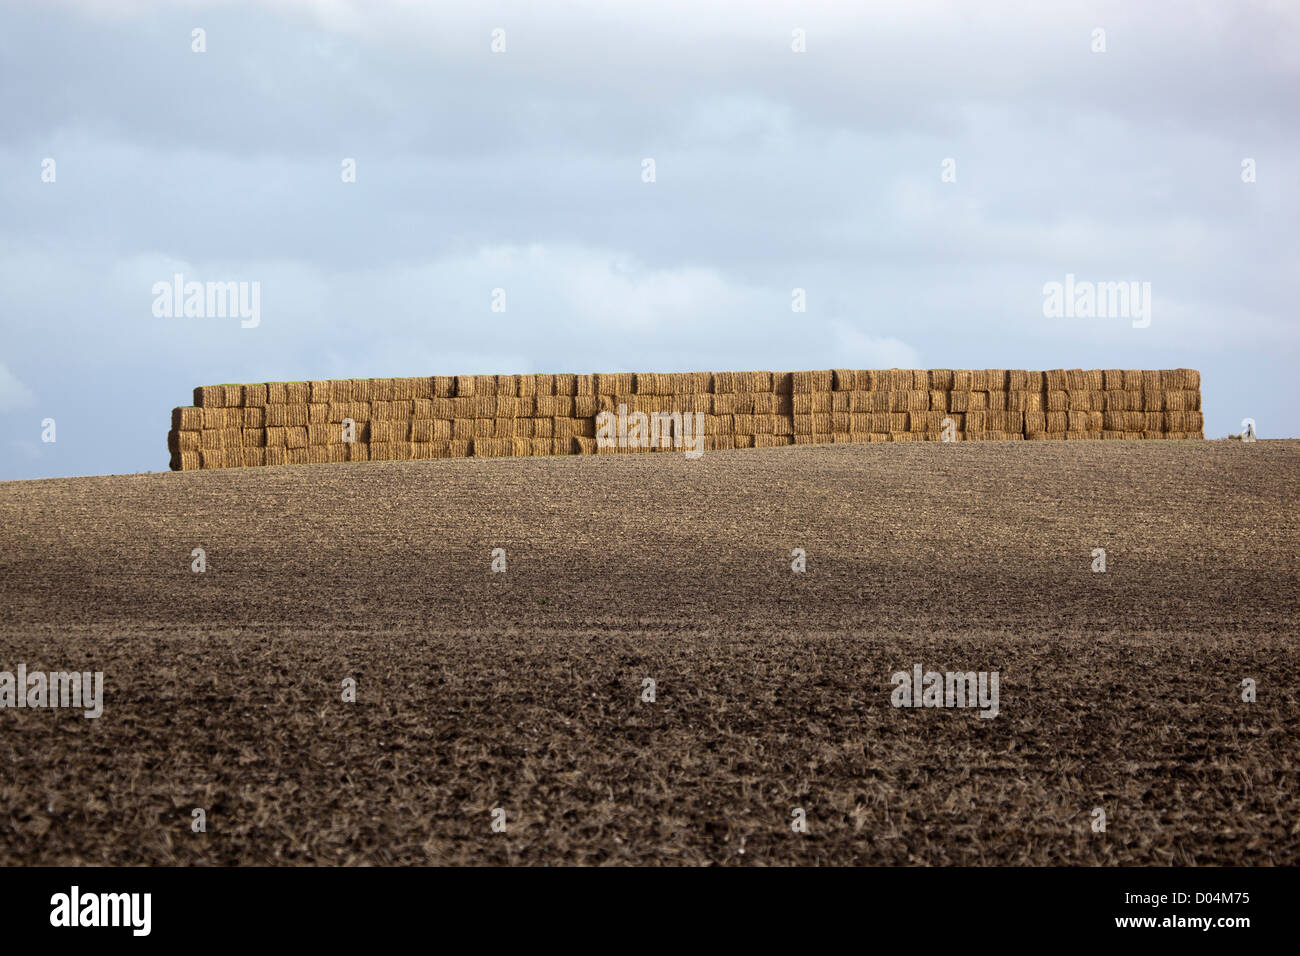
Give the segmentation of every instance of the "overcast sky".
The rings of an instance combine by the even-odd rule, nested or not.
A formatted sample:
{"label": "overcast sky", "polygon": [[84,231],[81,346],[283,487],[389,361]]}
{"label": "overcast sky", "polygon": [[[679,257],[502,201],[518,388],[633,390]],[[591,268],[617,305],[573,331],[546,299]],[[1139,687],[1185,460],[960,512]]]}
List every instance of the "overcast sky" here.
{"label": "overcast sky", "polygon": [[[920,367],[1201,368],[1207,437],[1221,437],[1253,416],[1262,437],[1300,436],[1298,375],[1300,3],[810,3],[696,1],[430,4],[369,2],[164,3],[44,2],[0,8],[0,479],[165,470],[170,411],[202,383],[489,372]],[[179,273],[187,280],[260,283],[260,324],[248,329],[232,317],[156,317],[153,287]],[[1044,317],[1044,284],[1075,281],[1151,283],[1151,319]],[[806,289],[806,312],[791,311],[793,289]],[[56,420],[56,442],[41,441],[45,418]],[[504,289],[505,312],[493,312],[493,289]]]}

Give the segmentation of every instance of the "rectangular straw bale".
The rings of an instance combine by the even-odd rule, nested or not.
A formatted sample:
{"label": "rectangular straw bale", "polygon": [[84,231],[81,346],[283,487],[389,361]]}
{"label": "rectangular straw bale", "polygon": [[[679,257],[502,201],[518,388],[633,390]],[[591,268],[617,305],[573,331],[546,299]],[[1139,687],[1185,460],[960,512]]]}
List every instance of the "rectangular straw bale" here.
{"label": "rectangular straw bale", "polygon": [[792,395],[792,405],[795,414],[830,413],[833,409],[832,392],[803,392]]}
{"label": "rectangular straw bale", "polygon": [[332,382],[329,380],[312,380],[308,383],[309,389],[309,396],[308,401],[311,403],[327,403],[332,400]]}
{"label": "rectangular straw bale", "polygon": [[1175,389],[1164,392],[1165,407],[1167,411],[1200,411],[1200,390],[1184,389]]}
{"label": "rectangular straw bale", "polygon": [[1072,410],[1067,412],[1067,431],[1101,431],[1104,426],[1104,413],[1099,411],[1081,410]]}
{"label": "rectangular straw bale", "polygon": [[629,395],[634,393],[635,373],[596,373],[595,378],[595,389],[597,394],[608,395]]}
{"label": "rectangular straw bale", "polygon": [[793,444],[792,436],[787,436],[772,434],[756,434],[754,437],[754,448],[767,448],[782,447]]}
{"label": "rectangular straw bale", "polygon": [[309,405],[303,404],[269,405],[265,407],[265,422],[267,427],[276,426],[305,425],[309,423]]}
{"label": "rectangular straw bale", "polygon": [[552,376],[553,394],[563,396],[573,397],[579,394],[578,387],[578,380],[579,376],[573,373],[557,373]]}
{"label": "rectangular straw bale", "polygon": [[1142,394],[1140,390],[1129,391],[1125,390],[1108,390],[1103,393],[1103,411],[1142,411]]}
{"label": "rectangular straw bale", "polygon": [[266,406],[259,407],[247,407],[242,410],[242,425],[246,428],[264,428],[266,425]]}
{"label": "rectangular straw bale", "polygon": [[1162,376],[1160,370],[1142,370],[1142,388],[1144,392],[1150,392],[1154,393],[1163,391],[1162,380]]}
{"label": "rectangular straw bale", "polygon": [[848,391],[840,391],[830,393],[832,406],[831,412],[849,412],[851,409],[851,398],[852,392]]}
{"label": "rectangular straw bale", "polygon": [[1047,431],[1053,433],[1062,433],[1066,431],[1068,427],[1068,412],[1064,411],[1049,411],[1046,415]]}
{"label": "rectangular straw bale", "polygon": [[1042,409],[1037,410],[1027,410],[1023,412],[1024,418],[1024,429],[1026,433],[1033,432],[1045,432],[1048,430],[1047,425],[1047,415]]}
{"label": "rectangular straw bale", "polygon": [[931,369],[928,373],[928,388],[932,390],[950,391],[953,387],[953,370],[949,369]]}
{"label": "rectangular straw bale", "polygon": [[288,399],[287,394],[287,384],[282,382],[274,382],[272,383],[267,383],[267,404],[282,404],[287,403]]}
{"label": "rectangular straw bale", "polygon": [[1145,425],[1145,413],[1139,411],[1117,410],[1108,410],[1103,413],[1103,429],[1120,432],[1144,430]]}
{"label": "rectangular straw bale", "polygon": [[1068,410],[1070,405],[1068,392],[1064,390],[1049,389],[1046,392],[1046,407],[1049,412],[1063,412]]}
{"label": "rectangular straw bale", "polygon": [[1023,431],[1024,425],[1024,413],[1019,411],[989,410],[987,419],[989,429],[996,432],[1019,433]]}
{"label": "rectangular straw bale", "polygon": [[949,417],[946,411],[928,411],[924,412],[909,413],[909,431],[914,433],[919,432],[937,432],[941,430],[943,420]]}
{"label": "rectangular straw bale", "polygon": [[[779,395],[789,395],[793,393],[793,372],[771,372],[772,383],[771,390]],[[765,392],[768,389],[758,389]]]}
{"label": "rectangular straw bale", "polygon": [[1044,400],[1043,393],[1039,391],[1015,390],[1007,393],[1007,410],[1024,412],[1033,410],[1040,411],[1044,410]]}
{"label": "rectangular straw bale", "polygon": [[1045,384],[1046,391],[1064,391],[1068,389],[1068,374],[1067,370],[1061,369],[1052,369],[1044,372]]}
{"label": "rectangular straw bale", "polygon": [[[833,376],[831,370],[807,370],[793,372],[792,387],[794,393],[825,392],[832,392]],[[768,390],[766,389],[753,389],[757,390]]]}
{"label": "rectangular straw bale", "polygon": [[595,386],[595,376],[592,374],[575,374],[575,395],[592,395],[597,394]]}
{"label": "rectangular straw bale", "polygon": [[884,391],[855,391],[850,393],[851,399],[850,412],[884,412],[889,410],[889,393]]}
{"label": "rectangular straw bale", "polygon": [[856,374],[855,370],[847,369],[834,369],[832,372],[832,389],[837,392],[844,391],[848,391],[854,389],[856,385]]}
{"label": "rectangular straw bale", "polygon": [[1067,410],[1078,411],[1101,410],[1100,408],[1093,410],[1093,404],[1094,394],[1091,390],[1083,389],[1072,389],[1067,391]]}
{"label": "rectangular straw bale", "polygon": [[248,428],[246,429],[241,429],[241,446],[245,448],[254,447],[265,447],[266,443],[266,430],[263,428]]}
{"label": "rectangular straw bale", "polygon": [[[329,422],[339,423],[347,419],[357,422],[369,421],[371,417],[371,407],[369,402],[346,401],[330,403],[328,407]],[[408,414],[401,417],[408,418],[412,417]]]}
{"label": "rectangular straw bale", "polygon": [[1123,370],[1115,369],[1108,369],[1102,371],[1103,383],[1103,389],[1107,391],[1121,391],[1125,389],[1124,380],[1124,374]]}
{"label": "rectangular straw bale", "polygon": [[988,406],[989,410],[1003,411],[1007,410],[1007,406],[1009,399],[1009,392],[1001,390],[996,390],[988,392]]}
{"label": "rectangular straw bale", "polygon": [[1201,432],[1203,428],[1203,414],[1199,411],[1176,410],[1164,412],[1164,426],[1167,431],[1185,433]]}
{"label": "rectangular straw bale", "polygon": [[267,403],[267,386],[263,384],[246,384],[241,387],[241,399],[239,404],[243,407],[264,407]]}
{"label": "rectangular straw bale", "polygon": [[285,404],[308,404],[311,400],[310,383],[305,381],[296,381],[284,383],[285,391]]}
{"label": "rectangular straw bale", "polygon": [[1155,412],[1164,410],[1165,405],[1163,391],[1157,390],[1143,390],[1143,410],[1149,412]]}

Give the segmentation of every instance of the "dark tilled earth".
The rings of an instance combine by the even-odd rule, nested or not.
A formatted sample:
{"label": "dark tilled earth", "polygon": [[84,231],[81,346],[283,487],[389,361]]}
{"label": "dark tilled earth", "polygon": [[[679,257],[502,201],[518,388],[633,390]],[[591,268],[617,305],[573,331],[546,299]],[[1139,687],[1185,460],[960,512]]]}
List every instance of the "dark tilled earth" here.
{"label": "dark tilled earth", "polygon": [[[1300,864],[1297,619],[1300,602],[1300,441],[854,445],[632,457],[396,462],[0,483],[0,669],[103,671],[106,702],[98,720],[65,710],[0,709],[0,864],[623,864]],[[913,668],[999,672],[1000,713],[892,707],[890,675]],[[791,549],[807,549],[807,573],[791,573]],[[208,571],[190,571],[193,548],[207,549]],[[506,549],[506,572],[490,572],[492,548]],[[207,811],[207,833],[191,832],[192,809]],[[1089,570],[1097,547],[1107,549],[1107,573]],[[357,681],[357,703],[341,701],[344,678]],[[1258,701],[1241,701],[1243,678],[1257,682]],[[805,811],[808,833],[792,832],[793,809]],[[505,810],[506,832],[491,829],[493,809]],[[1106,812],[1106,832],[1092,831],[1096,807]],[[645,679],[655,681],[655,702],[641,701]]]}

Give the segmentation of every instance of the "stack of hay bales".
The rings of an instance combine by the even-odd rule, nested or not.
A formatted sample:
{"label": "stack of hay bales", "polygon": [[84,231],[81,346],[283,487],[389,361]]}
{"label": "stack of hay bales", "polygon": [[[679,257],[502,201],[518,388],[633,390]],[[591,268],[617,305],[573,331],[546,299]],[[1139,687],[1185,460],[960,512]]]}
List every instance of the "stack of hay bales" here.
{"label": "stack of hay bales", "polygon": [[480,456],[485,457],[677,451],[679,446],[597,448],[598,414],[702,414],[705,450],[777,447],[795,444],[942,440],[948,419],[955,441],[1203,438],[1199,373],[1194,370],[838,370],[733,372],[481,375],[204,386],[194,389],[194,406],[174,409],[168,442],[173,470],[263,465]]}

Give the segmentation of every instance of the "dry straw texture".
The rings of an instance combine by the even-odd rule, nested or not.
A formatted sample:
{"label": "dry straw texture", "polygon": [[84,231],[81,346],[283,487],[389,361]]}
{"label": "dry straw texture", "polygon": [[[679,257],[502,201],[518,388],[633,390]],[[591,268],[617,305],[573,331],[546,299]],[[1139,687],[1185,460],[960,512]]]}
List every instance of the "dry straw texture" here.
{"label": "dry straw texture", "polygon": [[[724,372],[470,375],[212,385],[194,389],[194,405],[173,409],[167,443],[172,469],[464,457],[636,453],[638,449],[598,449],[595,437],[598,414],[701,415],[706,450],[780,447],[791,444],[938,441],[949,418],[958,441],[1183,439],[1203,437],[1199,373],[1194,370],[838,369],[785,372],[755,371]],[[348,419],[355,425],[348,441],[342,424]]]}

